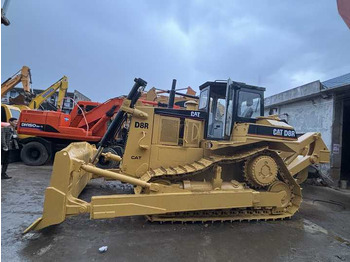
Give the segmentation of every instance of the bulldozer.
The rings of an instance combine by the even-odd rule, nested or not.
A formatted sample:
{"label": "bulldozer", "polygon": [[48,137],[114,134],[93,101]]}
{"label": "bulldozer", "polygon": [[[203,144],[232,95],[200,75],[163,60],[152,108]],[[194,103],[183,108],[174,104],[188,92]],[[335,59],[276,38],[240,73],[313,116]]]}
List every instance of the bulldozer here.
{"label": "bulldozer", "polygon": [[[270,220],[290,218],[297,212],[302,201],[301,184],[307,177],[307,169],[309,165],[329,162],[330,153],[318,132],[299,134],[287,123],[279,119],[276,115],[264,116],[264,88],[230,80],[224,81],[209,81],[200,86],[199,104],[189,102],[186,109],[173,109],[173,99],[169,98],[168,108],[144,106],[137,101],[148,82],[137,78],[129,94],[97,147],[86,142],[73,143],[56,153],[50,185],[46,188],[43,215],[29,226],[23,233],[61,223],[68,217],[88,213],[91,219],[98,219],[142,215],[151,221],[168,222],[194,222]],[[119,181],[133,185],[134,194],[122,194],[93,196],[90,202],[80,199],[79,195],[91,179],[102,178]],[[126,122],[129,126],[123,157],[110,153],[104,153],[103,149],[108,146]],[[106,170],[95,166],[101,156],[120,163],[119,168]]]}

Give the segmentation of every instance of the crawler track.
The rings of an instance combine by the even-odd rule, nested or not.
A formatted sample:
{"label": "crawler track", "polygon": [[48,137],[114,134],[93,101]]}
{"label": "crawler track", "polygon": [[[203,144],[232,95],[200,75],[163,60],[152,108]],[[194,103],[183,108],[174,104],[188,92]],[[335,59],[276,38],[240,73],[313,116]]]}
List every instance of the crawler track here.
{"label": "crawler track", "polygon": [[[214,155],[186,165],[166,168],[162,167],[146,172],[141,179],[145,181],[151,181],[161,180],[170,182],[189,179],[217,165],[226,164],[232,164],[240,162],[244,162],[254,157],[261,155],[269,155],[275,160],[278,166],[278,180],[283,182],[288,185],[291,195],[290,200],[284,208],[270,207],[253,207],[229,209],[207,210],[184,212],[179,212],[147,216],[150,221],[167,222],[199,222],[232,221],[245,221],[268,220],[272,220],[290,218],[298,211],[302,200],[300,187],[291,175],[283,161],[277,153],[263,147],[252,150],[245,151],[230,157],[226,156]],[[269,188],[254,189],[253,190],[267,192]],[[136,188],[134,193],[143,193],[140,188]]]}

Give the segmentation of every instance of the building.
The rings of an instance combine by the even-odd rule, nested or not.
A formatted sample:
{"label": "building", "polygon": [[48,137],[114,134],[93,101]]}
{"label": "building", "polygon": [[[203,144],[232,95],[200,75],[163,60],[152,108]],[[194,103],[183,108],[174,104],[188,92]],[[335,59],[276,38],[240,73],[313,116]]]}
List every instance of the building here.
{"label": "building", "polygon": [[[67,92],[65,96],[70,98],[68,99],[64,99],[63,106],[63,111],[67,113],[71,111],[74,106],[74,102],[73,101],[77,102],[80,101],[92,101],[89,98],[80,92],[76,90],[73,91],[75,92]],[[42,104],[42,109],[47,110],[55,110],[57,106],[57,100],[58,92],[54,92],[56,93],[50,97],[47,101],[47,102]],[[6,104],[9,103],[10,96],[12,98],[13,98],[17,97],[23,90],[23,88],[17,88],[17,87],[5,94],[5,95],[2,99],[1,97],[1,102]],[[45,90],[37,89],[33,89],[33,92],[37,95],[44,91]]]}
{"label": "building", "polygon": [[331,152],[331,160],[329,165],[321,165],[323,171],[327,172],[336,184],[341,180],[350,180],[350,89],[350,73],[323,82],[315,81],[286,91],[266,98],[265,101],[265,115],[270,114],[277,114],[280,118],[285,120],[294,127],[297,133],[303,133],[316,131],[321,132],[324,141]]}

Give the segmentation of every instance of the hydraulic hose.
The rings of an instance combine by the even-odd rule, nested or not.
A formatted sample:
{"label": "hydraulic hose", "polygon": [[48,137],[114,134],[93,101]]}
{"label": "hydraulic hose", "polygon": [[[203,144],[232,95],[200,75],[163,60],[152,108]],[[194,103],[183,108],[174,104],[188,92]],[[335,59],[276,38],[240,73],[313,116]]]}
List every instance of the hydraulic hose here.
{"label": "hydraulic hose", "polygon": [[[127,113],[122,110],[119,110],[114,120],[110,124],[108,129],[101,140],[99,144],[99,147],[96,154],[95,155],[92,160],[92,163],[96,163],[95,162],[100,156],[102,152],[105,147],[109,146],[112,140],[115,136],[117,131],[120,130],[121,127],[125,118],[125,114]],[[140,78],[135,78],[134,81],[135,83],[128,95],[127,99],[131,101],[130,106],[130,108],[133,108],[135,104],[141,95],[141,93],[145,87],[146,87],[147,83],[146,81]]]}

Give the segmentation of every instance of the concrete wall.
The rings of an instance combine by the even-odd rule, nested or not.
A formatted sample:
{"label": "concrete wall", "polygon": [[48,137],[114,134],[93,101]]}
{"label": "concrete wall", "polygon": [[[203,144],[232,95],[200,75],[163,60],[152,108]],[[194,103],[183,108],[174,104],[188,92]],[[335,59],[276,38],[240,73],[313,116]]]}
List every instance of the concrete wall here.
{"label": "concrete wall", "polygon": [[[342,141],[342,136],[348,134],[343,134],[343,99],[341,95],[340,96],[335,94],[334,95],[333,97],[334,101],[333,119],[332,124],[332,141],[333,145],[337,145],[336,144],[340,145],[340,149],[338,151],[340,152],[334,152],[333,153],[334,149],[333,147],[329,149],[331,152],[331,177],[336,181],[340,180],[341,170],[342,154],[341,156],[342,150],[341,151]],[[342,160],[344,161],[348,161],[350,160],[344,159]]]}
{"label": "concrete wall", "polygon": [[74,90],[73,97],[75,101],[90,101],[92,100],[77,90]]}

